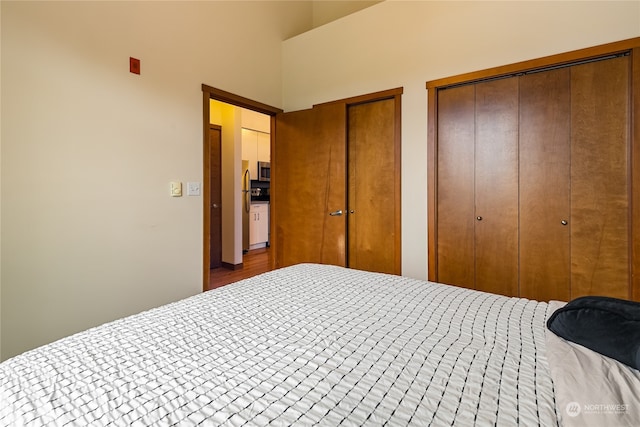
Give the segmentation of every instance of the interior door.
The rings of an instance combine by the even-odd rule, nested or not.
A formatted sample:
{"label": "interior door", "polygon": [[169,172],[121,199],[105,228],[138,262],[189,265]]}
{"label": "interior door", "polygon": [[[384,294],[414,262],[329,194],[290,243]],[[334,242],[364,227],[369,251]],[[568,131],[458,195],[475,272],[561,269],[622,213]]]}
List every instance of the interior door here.
{"label": "interior door", "polygon": [[395,274],[400,274],[401,267],[399,229],[400,208],[398,204],[400,188],[398,161],[400,154],[396,141],[396,110],[398,101],[395,97],[387,99],[351,105],[347,108],[348,120],[348,210],[348,267],[357,269]]}
{"label": "interior door", "polygon": [[272,174],[271,178],[273,215],[272,248],[276,268],[304,262],[313,262],[346,266],[346,207],[346,109],[343,103],[317,105],[314,109],[278,114],[275,121],[275,144],[272,154]]}
{"label": "interior door", "polygon": [[216,125],[211,125],[209,135],[209,148],[210,182],[209,186],[210,192],[210,237],[209,241],[210,247],[210,269],[221,267],[222,261],[222,220],[221,197],[221,127]]}

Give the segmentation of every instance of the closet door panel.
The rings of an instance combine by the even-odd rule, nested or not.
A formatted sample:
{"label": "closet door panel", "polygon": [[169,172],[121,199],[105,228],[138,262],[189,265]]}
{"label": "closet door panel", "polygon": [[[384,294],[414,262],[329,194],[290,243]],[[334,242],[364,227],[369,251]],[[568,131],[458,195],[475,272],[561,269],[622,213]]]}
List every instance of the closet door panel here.
{"label": "closet door panel", "polygon": [[330,211],[345,209],[346,203],[346,113],[344,104],[327,104],[307,110],[278,114],[276,118],[276,143],[273,155],[272,182],[273,193],[272,197],[275,232],[274,246],[275,268],[282,267],[303,262],[311,262],[346,266],[346,216],[329,216]]}
{"label": "closet door panel", "polygon": [[475,193],[475,211],[476,221],[475,232],[476,254],[476,289],[512,296],[518,295],[518,90],[518,78],[507,78],[476,84]]}
{"label": "closet door panel", "polygon": [[399,199],[399,184],[396,168],[396,158],[400,155],[396,151],[395,137],[396,133],[395,124],[396,102],[394,98],[348,106],[348,212],[348,253],[347,258],[349,267],[364,270],[400,274],[400,266],[395,257],[399,252],[396,222],[400,214],[395,201]]}
{"label": "closet door panel", "polygon": [[571,249],[572,265],[571,298],[586,295],[604,295],[630,299],[629,254],[629,147],[629,57],[611,59],[574,66],[571,71],[572,144],[571,149],[572,166],[571,171]]}
{"label": "closet door panel", "polygon": [[547,301],[552,299],[566,301],[570,298],[570,172],[570,69],[564,68],[519,77],[520,91],[519,174],[520,186],[520,297]]}
{"label": "closet door panel", "polygon": [[474,195],[475,86],[470,85],[438,91],[438,119],[437,178],[437,281],[475,289]]}

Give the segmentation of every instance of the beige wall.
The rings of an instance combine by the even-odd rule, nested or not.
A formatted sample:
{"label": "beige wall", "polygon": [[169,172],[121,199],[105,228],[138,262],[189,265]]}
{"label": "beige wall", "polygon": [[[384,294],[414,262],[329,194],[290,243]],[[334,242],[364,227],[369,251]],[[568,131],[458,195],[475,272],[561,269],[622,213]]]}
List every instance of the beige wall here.
{"label": "beige wall", "polygon": [[[71,333],[202,291],[202,197],[169,198],[169,181],[202,181],[202,82],[277,107],[282,105],[281,76],[281,41],[311,26],[311,5],[301,2],[1,2],[2,95],[1,164],[1,338],[3,359]],[[129,56],[141,59],[141,75],[129,74]]]}
{"label": "beige wall", "polygon": [[353,1],[345,0],[315,0],[312,2],[313,8],[312,23],[314,28],[325,24],[368,7],[381,1],[382,0],[357,0]]}
{"label": "beige wall", "polygon": [[550,1],[517,2],[455,1],[398,1],[388,0],[288,40],[283,44],[283,85],[284,107],[286,111],[308,108],[313,104],[398,87],[405,87],[402,102],[402,270],[405,275],[426,279],[427,263],[426,140],[427,136],[426,81],[619,40],[640,36],[640,1]]}

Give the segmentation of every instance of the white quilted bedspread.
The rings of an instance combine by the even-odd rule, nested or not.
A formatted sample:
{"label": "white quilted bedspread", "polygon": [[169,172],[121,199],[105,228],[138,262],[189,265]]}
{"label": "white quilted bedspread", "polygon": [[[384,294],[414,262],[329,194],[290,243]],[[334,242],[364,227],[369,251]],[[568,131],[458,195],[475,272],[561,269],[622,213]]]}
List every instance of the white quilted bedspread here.
{"label": "white quilted bedspread", "polygon": [[88,330],[0,363],[0,426],[122,426],[221,425],[238,426],[288,425],[490,426],[554,426],[558,425],[552,384],[545,356],[546,303],[505,297],[400,277],[312,264],[304,264],[275,271]]}

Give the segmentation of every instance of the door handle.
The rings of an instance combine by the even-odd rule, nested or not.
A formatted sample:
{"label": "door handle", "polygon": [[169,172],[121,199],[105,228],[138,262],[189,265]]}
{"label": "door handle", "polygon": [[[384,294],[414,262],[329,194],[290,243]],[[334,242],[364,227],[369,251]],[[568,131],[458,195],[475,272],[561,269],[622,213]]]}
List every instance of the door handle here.
{"label": "door handle", "polygon": [[342,210],[339,210],[331,212],[328,214],[331,216],[340,216],[344,213],[343,212]]}

